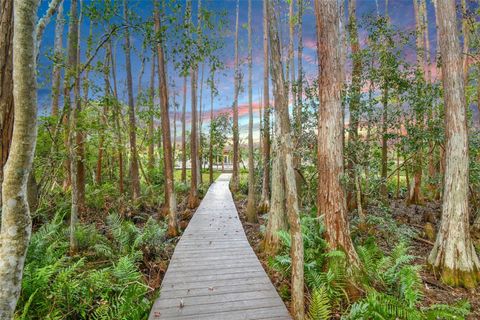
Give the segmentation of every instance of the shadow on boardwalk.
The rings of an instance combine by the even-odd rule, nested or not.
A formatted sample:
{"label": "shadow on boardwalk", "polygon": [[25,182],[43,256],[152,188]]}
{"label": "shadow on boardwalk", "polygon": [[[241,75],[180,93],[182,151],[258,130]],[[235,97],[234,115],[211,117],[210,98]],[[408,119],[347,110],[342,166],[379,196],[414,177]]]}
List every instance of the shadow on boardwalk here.
{"label": "shadow on boardwalk", "polygon": [[230,320],[241,319],[291,319],[286,308],[249,244],[240,221],[228,186],[231,174],[222,174],[210,188],[178,243],[162,283],[160,294],[151,311],[149,319],[226,319]]}

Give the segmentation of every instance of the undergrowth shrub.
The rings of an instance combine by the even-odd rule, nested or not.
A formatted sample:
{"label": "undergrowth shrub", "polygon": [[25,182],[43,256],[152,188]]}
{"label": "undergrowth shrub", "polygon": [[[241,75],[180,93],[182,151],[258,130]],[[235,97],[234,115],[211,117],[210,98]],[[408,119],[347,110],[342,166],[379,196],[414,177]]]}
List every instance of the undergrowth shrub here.
{"label": "undergrowth shrub", "polygon": [[146,319],[152,302],[152,289],[148,287],[140,270],[143,258],[155,259],[159,256],[164,246],[166,228],[151,218],[141,227],[136,226],[133,222],[121,219],[118,215],[112,214],[107,218],[107,222],[102,233],[93,225],[79,225],[76,234],[79,244],[79,253],[74,256],[69,256],[68,228],[63,221],[63,216],[58,215],[49,223],[44,225],[33,234],[27,255],[21,293],[17,308],[15,319]]}
{"label": "undergrowth shrub", "polygon": [[[368,238],[363,244],[355,246],[363,267],[357,281],[364,292],[363,297],[355,302],[349,302],[346,288],[351,276],[347,272],[345,254],[341,251],[329,251],[324,236],[325,229],[322,220],[312,215],[301,216],[302,231],[305,256],[305,282],[307,286],[309,299],[308,318],[312,320],[318,320],[331,319],[335,311],[343,314],[342,319],[349,320],[356,319],[373,320],[380,319],[417,320],[464,319],[469,314],[470,306],[467,301],[460,301],[451,305],[438,304],[427,307],[421,305],[423,297],[422,284],[420,273],[422,266],[414,264],[415,257],[409,253],[410,249],[407,243],[409,236],[408,232],[397,234],[397,244],[390,253],[386,254],[377,245],[372,237]],[[283,245],[277,256],[270,259],[269,266],[287,277],[290,275],[291,261],[289,254],[291,243],[289,233],[282,230],[279,234]],[[394,231],[396,227],[388,227],[386,222],[383,228],[389,233]]]}

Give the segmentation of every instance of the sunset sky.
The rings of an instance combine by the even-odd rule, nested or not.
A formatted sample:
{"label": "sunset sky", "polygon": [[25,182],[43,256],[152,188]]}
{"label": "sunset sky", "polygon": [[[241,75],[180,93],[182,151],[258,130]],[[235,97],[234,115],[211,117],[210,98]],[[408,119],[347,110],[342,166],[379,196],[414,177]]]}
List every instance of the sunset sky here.
{"label": "sunset sky", "polygon": [[[234,88],[233,82],[234,76],[233,68],[234,54],[235,8],[236,1],[212,1],[204,0],[201,4],[211,10],[219,12],[223,10],[227,10],[227,28],[224,40],[224,47],[220,53],[221,60],[225,63],[225,69],[217,77],[217,85],[219,93],[214,102],[214,108],[215,112],[231,111]],[[253,56],[253,96],[255,116],[255,125],[258,126],[258,110],[263,84],[263,44],[262,1],[252,0]],[[50,87],[51,63],[47,56],[51,55],[54,39],[54,20],[47,27],[42,43],[40,56],[39,99],[42,113],[49,109],[50,99]],[[303,35],[304,43],[303,64],[306,78],[311,80],[317,77],[315,23],[313,12],[313,1],[309,0],[306,6],[303,19]],[[247,52],[247,30],[241,26],[247,23],[248,0],[240,0],[240,60],[244,63],[240,66],[244,74],[243,84],[244,90],[239,97],[240,131],[245,132],[248,120],[248,100],[247,79],[248,71],[246,62]],[[412,0],[390,0],[388,10],[392,23],[398,26],[401,30],[410,31],[414,30],[414,12]],[[118,83],[121,99],[126,102],[125,73],[125,61],[122,47],[124,40],[121,36],[116,46]],[[168,75],[168,80],[170,84],[170,104],[173,100],[173,94],[176,93],[176,101],[182,106],[182,97],[181,90],[183,82],[169,60]],[[140,64],[141,38],[133,32],[132,37],[133,48],[132,60],[134,87],[134,94],[138,89],[138,75],[140,71]],[[378,9],[381,14],[385,13],[384,0],[357,0],[357,15],[358,19],[367,14],[376,12],[378,3]],[[129,5],[135,13],[145,20],[150,19],[153,11],[153,2],[149,0],[136,1],[130,0]],[[436,40],[434,8],[431,2],[427,0],[431,50],[434,54],[436,46]],[[282,9],[281,14],[282,24],[281,37],[285,45],[288,43],[287,16],[288,11],[286,1],[280,0]],[[204,111],[210,111],[210,95],[209,90],[205,84],[203,95]],[[150,72],[150,61],[146,63],[142,84],[142,88],[147,88],[149,84]],[[81,36],[84,43],[88,34],[88,20],[84,17],[81,26]],[[405,52],[407,59],[411,62],[415,61],[414,43]],[[91,73],[89,77],[101,85],[103,81],[102,75]],[[94,33],[94,38],[98,39],[103,33],[104,27],[99,27]],[[43,0],[39,13],[40,17],[47,8],[48,2]],[[187,111],[191,108],[189,87],[187,97]],[[65,0],[65,13],[69,13],[70,1]],[[196,17],[197,2],[193,0],[193,16]],[[360,29],[361,44],[366,35],[364,30]],[[84,61],[86,43],[82,47],[82,61]],[[167,52],[172,52],[171,43],[167,43]],[[64,45],[65,47],[68,23],[65,27]],[[96,59],[103,59],[105,53],[101,52]],[[208,74],[208,65],[205,65],[205,81]],[[183,8],[186,2],[181,1]],[[295,52],[295,65],[297,58]],[[175,88],[171,87],[175,82]],[[204,123],[208,124],[207,118]]]}

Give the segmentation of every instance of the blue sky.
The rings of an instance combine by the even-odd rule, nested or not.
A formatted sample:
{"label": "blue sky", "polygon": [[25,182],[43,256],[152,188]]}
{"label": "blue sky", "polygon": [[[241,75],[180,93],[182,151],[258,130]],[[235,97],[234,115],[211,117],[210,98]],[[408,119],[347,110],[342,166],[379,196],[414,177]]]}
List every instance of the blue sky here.
{"label": "blue sky", "polygon": [[[224,46],[219,55],[226,68],[216,77],[219,94],[214,101],[214,110],[219,111],[230,111],[234,94],[233,77],[235,14],[236,0],[203,0],[202,5],[215,12],[226,10],[227,28],[224,39]],[[260,101],[263,82],[263,47],[262,43],[263,25],[262,21],[263,5],[261,0],[252,0],[253,56],[253,98],[255,107]],[[55,16],[45,32],[42,42],[40,55],[39,100],[41,111],[49,110],[50,101],[51,63],[48,57],[52,51],[54,36]],[[313,11],[313,0],[307,0],[303,21],[303,34],[304,44],[303,65],[307,80],[317,77],[316,52],[315,21]],[[239,48],[240,60],[245,62],[241,67],[244,74],[244,91],[239,95],[240,115],[240,126],[245,127],[248,120],[245,112],[248,105],[247,77],[248,71],[246,62],[247,52],[247,30],[241,27],[247,23],[247,14],[248,0],[240,0],[240,25]],[[390,0],[388,9],[392,22],[403,30],[413,30],[414,22],[413,0]],[[117,58],[117,72],[120,98],[126,102],[125,75],[125,61],[122,47],[124,39],[120,36],[115,47]],[[141,65],[140,56],[142,40],[140,34],[132,33],[132,64],[135,95],[138,88],[138,77]],[[181,105],[182,99],[181,89],[184,83],[174,68],[172,62],[168,60],[168,80],[170,84],[170,102],[173,102],[173,93],[177,94],[176,101]],[[143,20],[150,20],[153,10],[153,2],[149,0],[129,0],[129,7]],[[377,7],[377,0],[357,0],[357,17],[361,17],[369,13],[375,12]],[[280,35],[286,46],[288,42],[287,17],[287,6],[285,0],[280,0],[282,27]],[[433,5],[427,0],[432,53],[436,46]],[[82,48],[82,61],[84,61],[85,42],[88,35],[88,19],[84,18],[81,25],[81,37],[84,44]],[[150,76],[150,62],[146,63],[142,84],[142,88],[148,88]],[[203,95],[203,104],[206,111],[210,109],[210,95],[209,90],[205,84]],[[103,35],[104,26],[94,29],[94,42]],[[48,5],[48,1],[42,0],[38,16],[42,16]],[[101,85],[103,75],[91,73],[89,78],[94,79]],[[378,8],[381,14],[385,11],[383,0],[378,0]],[[172,41],[167,40],[166,51],[171,53],[172,47]],[[65,14],[67,14],[70,6],[70,0],[65,0]],[[187,110],[190,110],[190,93],[188,88],[187,99]],[[65,27],[64,46],[66,46],[66,34],[68,26],[68,16],[66,16],[67,22]],[[194,17],[196,17],[197,0],[193,0]],[[415,59],[415,54],[412,48],[412,54],[407,54],[409,59]],[[105,53],[101,51],[96,59],[103,59]],[[205,81],[208,74],[208,65],[205,65]],[[177,1],[184,9],[186,1]],[[364,38],[365,32],[360,29],[360,36]],[[258,123],[258,115],[254,121]],[[91,3],[85,0],[85,4]]]}

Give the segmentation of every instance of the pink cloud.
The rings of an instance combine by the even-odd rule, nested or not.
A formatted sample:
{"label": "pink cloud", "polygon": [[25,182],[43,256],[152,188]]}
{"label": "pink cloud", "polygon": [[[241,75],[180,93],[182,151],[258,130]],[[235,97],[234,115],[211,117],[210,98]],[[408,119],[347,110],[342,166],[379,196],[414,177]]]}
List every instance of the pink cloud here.
{"label": "pink cloud", "polygon": [[304,42],[304,47],[312,50],[316,50],[317,49],[317,45],[316,40],[310,39],[306,39]]}

